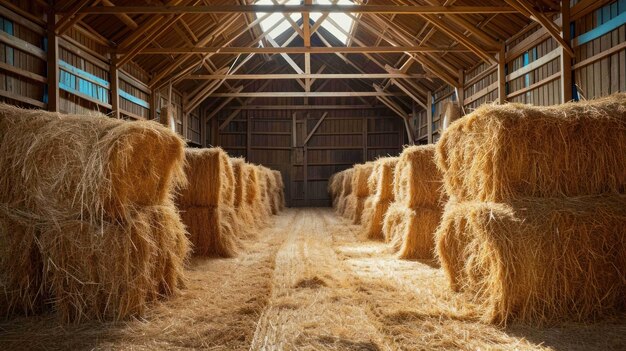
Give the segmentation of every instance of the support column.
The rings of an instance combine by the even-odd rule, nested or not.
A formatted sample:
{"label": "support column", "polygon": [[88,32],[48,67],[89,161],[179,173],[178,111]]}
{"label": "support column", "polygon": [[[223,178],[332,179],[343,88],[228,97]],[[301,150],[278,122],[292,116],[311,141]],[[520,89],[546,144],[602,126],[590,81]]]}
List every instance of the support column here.
{"label": "support column", "polygon": [[119,86],[119,76],[117,66],[117,56],[114,52],[111,57],[110,72],[110,89],[112,112],[112,117],[116,118],[120,118],[120,109]]}
{"label": "support column", "polygon": [[428,90],[427,97],[427,112],[426,110],[427,116],[427,140],[428,144],[432,144],[433,142],[433,134],[432,125],[433,121],[432,106],[432,93]]}
{"label": "support column", "polygon": [[459,108],[461,113],[461,117],[463,115],[464,107],[465,91],[464,93],[465,81],[465,73],[463,69],[459,69],[459,87],[456,88],[457,97]]}
{"label": "support column", "polygon": [[498,102],[503,105],[506,101],[506,61],[505,48],[505,44],[503,43],[500,49],[498,56],[498,67],[497,71],[498,75]]}
{"label": "support column", "polygon": [[48,13],[47,34],[47,56],[48,100],[48,111],[58,112],[60,105],[59,82],[58,53],[58,38],[55,33],[56,27],[56,17],[53,9]]}
{"label": "support column", "polygon": [[[561,45],[560,48],[561,81],[561,102],[564,103],[572,100],[572,58]],[[570,15],[570,0],[561,0],[561,8],[562,38],[568,45],[571,44]]]}

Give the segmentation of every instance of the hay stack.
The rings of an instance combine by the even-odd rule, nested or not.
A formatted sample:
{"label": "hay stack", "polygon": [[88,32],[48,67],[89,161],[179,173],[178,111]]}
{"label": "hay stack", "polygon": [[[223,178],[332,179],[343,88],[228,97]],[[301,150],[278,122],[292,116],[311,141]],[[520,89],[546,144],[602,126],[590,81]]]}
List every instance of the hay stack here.
{"label": "hay stack", "polygon": [[624,242],[626,222],[625,181],[626,177],[626,160],[615,152],[626,146],[626,94],[617,95],[595,101],[542,108],[516,104],[484,107],[453,124],[443,135],[437,153],[438,164],[443,171],[446,190],[455,199],[447,205],[437,236],[437,252],[453,289],[464,292],[472,299],[484,305],[483,320],[502,324],[515,320],[536,324],[551,323],[566,320],[591,320],[623,309],[626,298],[626,248]]}
{"label": "hay stack", "polygon": [[626,196],[615,195],[547,199],[529,198],[517,199],[508,204],[488,202],[465,202],[448,204],[437,234],[439,258],[454,290],[467,292],[473,301],[482,305],[482,318],[485,322],[502,323],[512,319],[537,324],[557,322],[563,320],[585,321],[623,310],[626,297]]}
{"label": "hay stack", "polygon": [[502,202],[519,197],[543,197],[576,196],[616,192],[623,193],[626,189],[626,157],[616,150],[626,150],[626,94],[617,94],[603,99],[546,107],[517,104],[497,105],[485,105],[451,125],[442,136],[438,144],[437,162],[443,173],[446,192],[460,200],[472,200]]}
{"label": "hay stack", "polygon": [[271,171],[273,172],[275,179],[276,188],[274,196],[275,196],[277,204],[278,204],[278,212],[283,211],[286,205],[285,201],[284,188],[284,184],[282,174],[280,171],[275,170]]}
{"label": "hay stack", "polygon": [[365,204],[362,216],[362,222],[365,235],[368,239],[375,240],[381,240],[384,238],[382,229],[383,225],[384,216],[394,199],[393,192],[393,184],[394,170],[399,159],[398,157],[381,158],[375,161],[373,170],[368,180],[368,184],[369,190],[372,195],[368,198]]}
{"label": "hay stack", "polygon": [[275,209],[272,203],[272,192],[275,187],[275,180],[269,168],[259,165],[259,174],[260,194],[260,198],[262,206],[262,210],[264,214],[268,217],[275,213]]}
{"label": "hay stack", "polygon": [[232,158],[230,159],[235,182],[234,201],[233,207],[241,225],[242,232],[245,232],[246,236],[253,234],[253,230],[256,224],[252,211],[252,207],[247,200],[247,198],[249,191],[248,187],[253,186],[248,180],[248,174],[249,170],[243,158]]}
{"label": "hay stack", "polygon": [[349,197],[346,208],[348,213],[347,217],[351,219],[353,224],[361,224],[361,218],[365,203],[370,194],[368,180],[374,168],[374,163],[368,161],[368,163],[356,165],[353,167],[354,173],[352,180],[352,188],[353,190]]}
{"label": "hay stack", "polygon": [[332,201],[332,205],[336,210],[343,190],[342,185],[343,187],[343,180],[345,175],[345,171],[341,171],[332,175],[329,180],[328,190]]}
{"label": "hay stack", "polygon": [[337,208],[337,212],[342,216],[346,216],[346,210],[348,203],[348,199],[352,192],[352,180],[354,172],[354,168],[350,168],[343,172],[344,175],[342,181],[342,191],[339,197]]}
{"label": "hay stack", "polygon": [[394,201],[386,212],[383,227],[385,239],[400,258],[413,259],[427,259],[434,257],[434,232],[440,220],[442,211],[440,185],[441,187],[441,175],[435,164],[434,159],[435,145],[407,147],[400,156],[395,168],[394,177]]}
{"label": "hay stack", "polygon": [[246,200],[252,212],[255,224],[255,226],[260,228],[266,226],[268,223],[268,218],[267,209],[261,195],[264,191],[262,181],[261,172],[260,167],[252,164],[245,164],[248,185],[247,188]]}
{"label": "hay stack", "polygon": [[239,239],[242,235],[239,220],[234,213],[235,195],[235,187],[233,170],[228,155],[220,148],[193,149],[187,148],[185,152],[187,164],[185,168],[189,186],[181,191],[177,201],[183,221],[188,228],[190,240],[194,247],[194,254],[202,256],[233,257],[239,248]]}
{"label": "hay stack", "polygon": [[122,319],[143,313],[150,301],[176,293],[184,281],[183,266],[188,251],[184,228],[171,200],[171,194],[177,186],[185,183],[183,168],[183,140],[155,122],[127,122],[100,116],[64,115],[0,105],[0,167],[3,171],[0,189],[0,273],[1,296],[7,315],[16,312],[31,314],[53,309],[64,322],[77,322],[87,319]]}

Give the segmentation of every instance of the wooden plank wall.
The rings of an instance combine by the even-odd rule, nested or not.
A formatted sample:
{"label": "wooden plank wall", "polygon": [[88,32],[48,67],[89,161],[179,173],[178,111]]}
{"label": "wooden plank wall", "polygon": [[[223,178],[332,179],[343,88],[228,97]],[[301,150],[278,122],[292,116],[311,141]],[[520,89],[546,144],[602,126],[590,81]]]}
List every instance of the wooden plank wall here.
{"label": "wooden plank wall", "polygon": [[[575,6],[580,2],[572,1],[572,46],[576,54],[572,66],[573,82],[576,86],[573,95],[574,100],[591,99],[626,91],[626,11],[626,0],[598,1],[599,5],[584,8]],[[506,42],[507,101],[546,106],[562,103],[561,98],[560,51],[557,43],[537,24],[531,24],[527,29]],[[463,109],[467,114],[484,103],[492,103],[498,99],[497,82],[497,65],[480,64],[464,72],[464,96]],[[443,102],[455,98],[449,95],[451,87],[445,87],[434,93],[433,128],[433,141],[438,140],[438,119],[442,112]],[[418,142],[424,142],[427,137],[425,111],[420,111],[415,121]],[[554,21],[560,25],[560,18],[555,17]]]}
{"label": "wooden plank wall", "polygon": [[[22,0],[0,3],[0,101],[31,108],[47,109],[47,59],[46,18],[42,8],[32,1]],[[110,47],[106,39],[75,26],[59,38],[59,53],[60,113],[90,113],[97,111],[107,115],[111,113],[110,73],[111,69]],[[158,118],[160,107],[167,103],[167,93],[158,92],[155,97],[147,85],[151,75],[131,61],[119,69],[120,118],[132,120],[141,120]],[[180,118],[178,132],[189,140],[190,145],[201,145],[200,120],[200,109],[198,108],[186,115],[182,113],[183,96],[178,92],[173,92],[174,105],[178,106]]]}
{"label": "wooden plank wall", "polygon": [[[221,132],[217,129],[233,111],[226,109],[218,114],[217,118],[212,120],[211,127],[213,132],[208,134],[207,145],[222,146],[232,157],[244,157],[250,162],[263,165],[281,171],[286,185],[286,198],[289,206],[327,206],[331,203],[327,193],[328,179],[332,174],[348,168],[357,163],[373,160],[381,156],[397,155],[407,141],[402,120],[384,107],[374,109],[306,110],[242,110]],[[305,145],[305,141],[324,113],[328,114]]]}

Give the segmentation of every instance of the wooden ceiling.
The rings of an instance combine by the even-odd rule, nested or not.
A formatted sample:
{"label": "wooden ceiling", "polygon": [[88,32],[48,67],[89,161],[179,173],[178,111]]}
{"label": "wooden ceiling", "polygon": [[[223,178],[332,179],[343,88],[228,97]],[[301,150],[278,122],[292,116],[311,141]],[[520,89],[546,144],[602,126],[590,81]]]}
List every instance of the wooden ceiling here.
{"label": "wooden ceiling", "polygon": [[[187,93],[192,103],[198,105],[208,97],[237,98],[256,96],[325,96],[321,83],[326,80],[341,79],[357,95],[388,103],[415,101],[423,107],[428,92],[445,85],[458,86],[461,72],[483,62],[496,65],[498,55],[505,42],[533,20],[538,22],[557,38],[560,30],[548,17],[561,10],[559,2],[551,0],[355,0],[349,14],[355,21],[345,46],[323,27],[334,24],[324,11],[349,13],[345,5],[319,5],[313,0],[303,0],[301,6],[257,5],[251,0],[144,0],[66,0],[57,2],[57,34],[74,25],[79,25],[106,39],[110,44],[112,54],[118,66],[133,61],[150,74],[149,87],[158,88],[171,83],[179,90]],[[280,12],[290,24],[289,30],[273,39],[258,25],[264,17],[257,18],[257,12]],[[266,79],[279,80],[293,89],[279,94],[252,92],[245,88],[252,82]],[[287,17],[292,12],[302,12],[302,20],[296,22]],[[309,12],[324,12],[316,23],[309,18]],[[286,0],[274,0],[279,4]]]}

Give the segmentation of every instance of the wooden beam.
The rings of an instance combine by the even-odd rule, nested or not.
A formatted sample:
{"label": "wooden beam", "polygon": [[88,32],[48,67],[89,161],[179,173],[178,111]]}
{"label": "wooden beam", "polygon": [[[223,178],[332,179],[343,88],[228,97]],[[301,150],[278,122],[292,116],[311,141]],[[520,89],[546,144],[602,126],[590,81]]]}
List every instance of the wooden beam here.
{"label": "wooden beam", "polygon": [[507,80],[506,73],[506,62],[505,45],[502,45],[498,57],[498,61],[497,65],[498,65],[497,73],[498,79],[497,83],[498,89],[498,102],[503,105],[506,101],[506,78]]}
{"label": "wooden beam", "polygon": [[303,92],[253,92],[231,93],[217,93],[211,94],[211,97],[228,97],[232,96],[241,97],[307,97],[311,98],[318,97],[357,97],[361,96],[364,97],[387,96],[406,96],[403,94],[395,93],[363,91],[352,91],[348,92],[344,91],[334,92]]}
{"label": "wooden beam", "polygon": [[316,4],[312,5],[217,5],[195,6],[124,6],[110,7],[96,6],[79,9],[78,13],[97,14],[117,14],[121,13],[130,14],[197,14],[220,13],[305,13],[317,12],[326,13],[366,13],[389,14],[486,14],[493,13],[497,14],[518,13],[516,9],[510,6],[406,6],[384,5],[323,5]]}
{"label": "wooden beam", "polygon": [[111,96],[112,116],[115,118],[120,118],[120,112],[119,79],[119,72],[117,66],[117,59],[114,55],[111,60],[110,71],[109,70],[110,76],[110,92]]}
{"label": "wooden beam", "polygon": [[432,93],[429,91],[427,95],[427,107],[426,111],[427,133],[427,140],[428,144],[432,144],[433,142],[433,130],[432,125],[433,121],[432,102]]}
{"label": "wooden beam", "polygon": [[415,79],[432,78],[435,76],[428,74],[414,74],[392,73],[324,73],[312,73],[308,74],[305,73],[301,74],[235,74],[229,75],[225,74],[221,75],[217,74],[199,75],[189,75],[184,77],[184,79],[191,80],[213,80],[217,79],[234,80],[281,80],[302,79],[300,78],[317,80],[334,79]]}
{"label": "wooden beam", "polygon": [[[564,103],[572,100],[572,57],[567,54],[566,49],[560,46],[561,81],[561,102]],[[571,43],[570,16],[570,0],[561,0],[561,16],[562,38],[567,43]]]}
{"label": "wooden beam", "polygon": [[409,144],[412,145],[414,145],[415,144],[415,140],[414,133],[409,123],[409,119],[407,118],[403,118],[405,128]]}
{"label": "wooden beam", "polygon": [[308,143],[308,142],[315,133],[328,114],[328,112],[324,112],[323,114],[315,125],[311,131],[307,136],[304,141],[303,145],[307,145]]}
{"label": "wooden beam", "polygon": [[82,8],[88,5],[92,0],[79,0],[72,6],[65,11],[67,11],[60,20],[57,21],[55,25],[56,34],[61,35],[75,23],[71,20],[76,19],[78,20],[83,17],[81,15],[77,15],[77,12]]}
{"label": "wooden beam", "polygon": [[545,14],[538,11],[534,9],[534,7],[525,0],[505,0],[510,6],[517,9],[518,11],[527,16],[531,19],[541,24],[543,28],[547,30],[550,34],[560,45],[568,55],[573,58],[575,54],[571,47],[569,43],[564,40],[558,28],[554,24],[552,20],[548,18]]}
{"label": "wooden beam", "polygon": [[245,105],[241,106],[228,106],[223,109],[228,110],[236,109],[247,110],[353,110],[376,109],[382,109],[387,108],[379,105],[375,106],[367,105]]}
{"label": "wooden beam", "polygon": [[229,115],[223,123],[219,125],[218,130],[220,131],[224,130],[227,125],[242,111],[240,110],[235,110]]}
{"label": "wooden beam", "polygon": [[55,14],[52,8],[48,14],[47,33],[48,50],[47,55],[48,103],[47,107],[49,111],[58,112],[60,107],[59,76],[59,69],[58,65],[59,55],[59,48],[58,37],[56,34]]}
{"label": "wooden beam", "polygon": [[[217,113],[218,113],[229,103],[234,99],[237,97],[233,96],[227,98],[216,107],[211,109],[213,110],[212,111],[206,118],[207,121],[214,117]],[[243,89],[243,85],[238,87],[232,92],[236,93],[240,93]]]}
{"label": "wooden beam", "polygon": [[[163,47],[146,48],[137,54],[139,55],[182,54],[216,54],[221,55],[244,54],[250,53],[257,54],[300,54],[304,53],[315,54],[356,53],[376,53],[383,54],[388,53],[392,54],[403,53],[464,53],[473,51],[466,48],[433,47],[431,46],[369,46],[347,47],[335,47],[329,46],[317,47],[278,46],[268,47],[196,47]],[[487,50],[487,52],[495,53],[495,50]],[[128,50],[119,53],[130,52]]]}

